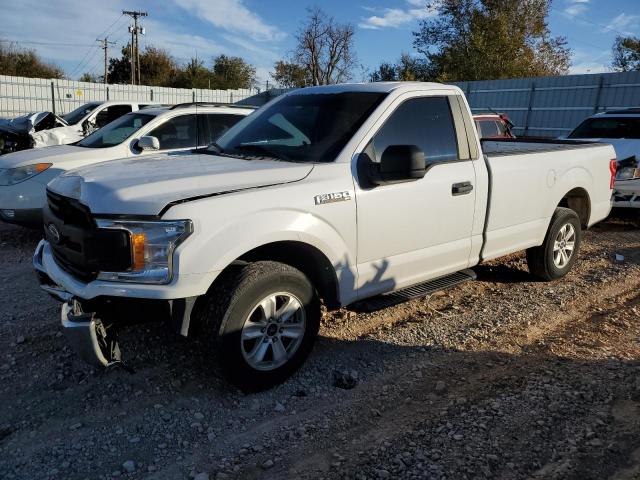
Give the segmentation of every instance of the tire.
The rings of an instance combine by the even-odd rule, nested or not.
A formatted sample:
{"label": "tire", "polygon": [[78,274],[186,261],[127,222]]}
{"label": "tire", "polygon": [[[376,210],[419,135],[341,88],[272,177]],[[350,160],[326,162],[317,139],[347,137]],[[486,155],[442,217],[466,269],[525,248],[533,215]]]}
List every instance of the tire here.
{"label": "tire", "polygon": [[[544,242],[541,246],[531,248],[526,251],[527,261],[530,273],[541,280],[550,281],[562,278],[569,272],[577,258],[580,246],[582,234],[580,220],[575,211],[567,208],[557,207],[553,215]],[[573,247],[570,251],[569,246]]]}
{"label": "tire", "polygon": [[247,393],[267,389],[283,382],[295,372],[307,358],[312,349],[318,334],[321,314],[319,298],[310,280],[299,270],[281,263],[269,261],[258,261],[226,272],[207,296],[203,314],[208,336],[219,353],[219,360],[227,380]]}

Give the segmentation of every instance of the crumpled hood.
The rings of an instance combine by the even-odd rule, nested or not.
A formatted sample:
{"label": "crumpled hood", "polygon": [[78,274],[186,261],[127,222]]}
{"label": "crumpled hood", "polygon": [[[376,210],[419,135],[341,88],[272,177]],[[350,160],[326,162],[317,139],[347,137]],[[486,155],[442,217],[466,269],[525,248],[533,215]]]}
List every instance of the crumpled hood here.
{"label": "crumpled hood", "polygon": [[91,153],[91,149],[69,145],[59,145],[36,149],[22,150],[0,156],[0,169],[17,167],[37,163],[53,163],[55,168],[56,165],[87,158]]}
{"label": "crumpled hood", "polygon": [[142,158],[117,160],[68,171],[50,182],[48,188],[61,195],[77,199],[95,214],[148,215],[157,215],[170,203],[195,197],[227,193],[246,189],[299,181],[307,176],[313,168],[313,164],[303,164],[261,159],[247,160],[204,154],[173,155],[167,154]]}
{"label": "crumpled hood", "polygon": [[9,119],[0,119],[0,131],[6,131],[17,134],[27,134],[34,133],[36,127],[43,121],[50,117],[48,121],[53,122],[54,119],[61,122],[61,124],[66,125],[66,121],[65,121],[51,112],[42,111],[44,112],[35,112]]}

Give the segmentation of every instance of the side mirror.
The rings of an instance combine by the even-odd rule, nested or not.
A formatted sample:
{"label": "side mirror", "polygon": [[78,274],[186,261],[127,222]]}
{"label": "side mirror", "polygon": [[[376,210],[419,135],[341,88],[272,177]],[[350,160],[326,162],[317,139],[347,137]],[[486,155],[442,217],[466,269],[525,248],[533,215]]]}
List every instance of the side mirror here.
{"label": "side mirror", "polygon": [[390,145],[383,152],[379,163],[371,163],[369,171],[369,180],[376,185],[382,185],[417,180],[423,178],[426,172],[426,164],[424,152],[418,147],[414,145]]}
{"label": "side mirror", "polygon": [[160,146],[158,138],[153,136],[142,136],[137,143],[137,147],[143,151],[148,150],[159,150]]}

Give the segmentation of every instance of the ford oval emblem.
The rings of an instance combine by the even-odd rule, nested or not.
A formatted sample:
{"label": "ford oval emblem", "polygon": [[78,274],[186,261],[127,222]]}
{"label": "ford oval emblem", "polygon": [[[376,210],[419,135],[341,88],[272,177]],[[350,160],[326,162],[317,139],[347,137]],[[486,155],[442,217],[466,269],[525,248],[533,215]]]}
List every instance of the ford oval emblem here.
{"label": "ford oval emblem", "polygon": [[47,225],[47,229],[49,236],[50,239],[52,243],[57,244],[60,242],[61,237],[59,232],[55,225],[51,223]]}

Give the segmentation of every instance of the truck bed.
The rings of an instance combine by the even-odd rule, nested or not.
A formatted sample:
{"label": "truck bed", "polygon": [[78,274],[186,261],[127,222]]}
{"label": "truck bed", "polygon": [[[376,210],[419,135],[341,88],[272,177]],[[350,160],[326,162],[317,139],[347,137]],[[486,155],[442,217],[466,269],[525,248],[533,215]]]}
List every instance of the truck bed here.
{"label": "truck bed", "polygon": [[488,207],[485,222],[485,242],[482,255],[484,260],[495,258],[520,250],[542,244],[552,215],[556,208],[567,195],[585,197],[587,206],[581,219],[583,226],[589,226],[606,217],[610,209],[610,170],[609,161],[615,156],[612,147],[608,144],[557,140],[528,140],[508,139],[504,140],[487,140],[481,141],[489,176]]}
{"label": "truck bed", "polygon": [[603,144],[592,142],[552,139],[547,140],[535,139],[515,139],[491,139],[481,140],[482,150],[487,155],[493,156],[512,155],[553,152],[558,151],[565,151],[588,148],[601,147]]}

